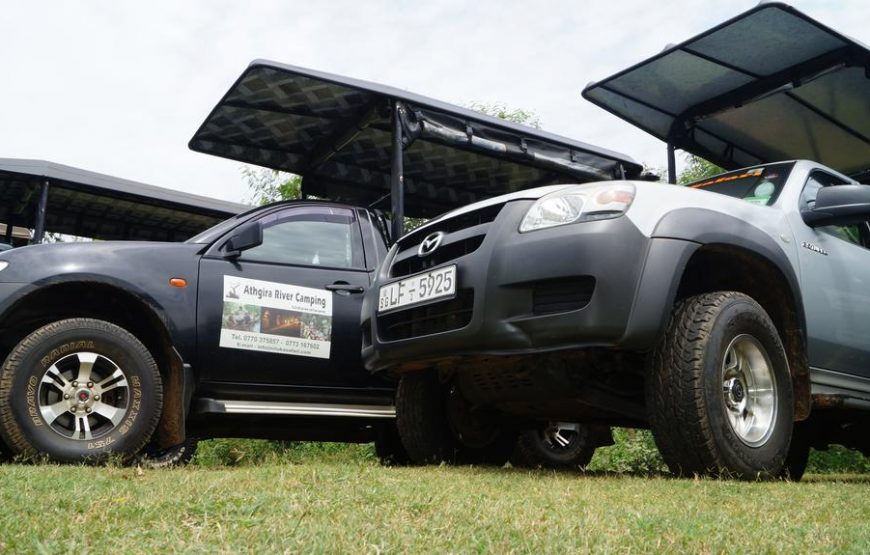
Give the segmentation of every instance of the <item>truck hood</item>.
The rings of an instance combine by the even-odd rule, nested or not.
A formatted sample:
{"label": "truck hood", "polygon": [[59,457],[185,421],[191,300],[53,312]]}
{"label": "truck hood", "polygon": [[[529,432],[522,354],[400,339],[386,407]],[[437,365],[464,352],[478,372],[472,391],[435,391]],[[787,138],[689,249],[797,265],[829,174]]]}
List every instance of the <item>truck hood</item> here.
{"label": "truck hood", "polygon": [[31,283],[58,281],[75,278],[115,281],[125,281],[135,276],[156,275],[166,274],[167,277],[186,277],[190,280],[195,279],[198,254],[205,247],[200,244],[145,242],[107,241],[102,242],[42,244],[18,248],[0,253],[0,261],[8,262],[8,266],[0,272],[0,282]]}
{"label": "truck hood", "polygon": [[403,241],[414,235],[425,233],[430,227],[436,225],[443,220],[451,218],[488,207],[509,202],[521,200],[536,200],[546,195],[568,187],[574,186],[577,184],[563,184],[559,185],[553,185],[523,190],[508,194],[502,195],[478,202],[450,211],[430,220],[423,225],[405,235],[402,239]]}
{"label": "truck hood", "polygon": [[782,217],[781,211],[773,207],[756,205],[746,201],[718,193],[675,185],[645,181],[629,181],[615,182],[609,181],[585,184],[555,185],[535,188],[497,197],[476,203],[451,211],[431,220],[403,237],[402,241],[414,241],[415,236],[425,235],[429,229],[444,220],[491,206],[519,200],[536,200],[544,196],[569,187],[603,185],[617,183],[632,183],[636,188],[635,199],[627,214],[645,236],[654,236],[655,227],[664,216],[672,211],[689,208],[716,212],[753,223],[763,228],[778,225]]}
{"label": "truck hood", "polygon": [[626,214],[644,235],[649,237],[660,236],[656,230],[659,223],[666,215],[677,210],[692,209],[719,213],[750,224],[773,234],[779,235],[778,230],[784,226],[785,216],[776,206],[763,206],[715,192],[662,183],[634,182],[636,189],[635,199]]}

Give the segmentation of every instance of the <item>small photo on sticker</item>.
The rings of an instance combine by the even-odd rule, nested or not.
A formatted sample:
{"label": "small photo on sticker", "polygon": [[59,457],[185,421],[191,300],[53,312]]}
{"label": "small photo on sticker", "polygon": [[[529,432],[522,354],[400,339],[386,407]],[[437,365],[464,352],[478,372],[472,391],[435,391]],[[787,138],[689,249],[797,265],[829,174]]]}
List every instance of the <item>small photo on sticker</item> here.
{"label": "small photo on sticker", "polygon": [[301,337],[301,318],[302,313],[295,311],[283,310],[271,308],[263,308],[261,316],[260,327],[262,333],[297,338]]}
{"label": "small photo on sticker", "polygon": [[254,305],[248,305],[230,302],[225,302],[223,312],[223,328],[233,330],[251,332],[260,332],[260,315],[261,307]]}
{"label": "small photo on sticker", "polygon": [[331,341],[331,322],[332,318],[328,316],[315,315],[309,314],[303,314],[301,318],[301,337],[305,339],[324,341]]}

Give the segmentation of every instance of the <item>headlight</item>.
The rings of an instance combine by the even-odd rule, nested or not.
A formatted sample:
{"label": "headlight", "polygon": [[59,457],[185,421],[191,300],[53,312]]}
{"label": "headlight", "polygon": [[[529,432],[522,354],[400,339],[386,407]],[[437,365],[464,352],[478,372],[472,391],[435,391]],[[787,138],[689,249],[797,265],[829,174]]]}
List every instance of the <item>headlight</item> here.
{"label": "headlight", "polygon": [[541,198],[528,210],[519,227],[520,233],[578,222],[606,219],[620,216],[630,207],[635,195],[635,186],[628,183],[614,183],[598,185],[579,185],[566,188]]}
{"label": "headlight", "polygon": [[9,266],[9,262],[7,261],[0,261],[0,271],[1,271],[5,269]]}

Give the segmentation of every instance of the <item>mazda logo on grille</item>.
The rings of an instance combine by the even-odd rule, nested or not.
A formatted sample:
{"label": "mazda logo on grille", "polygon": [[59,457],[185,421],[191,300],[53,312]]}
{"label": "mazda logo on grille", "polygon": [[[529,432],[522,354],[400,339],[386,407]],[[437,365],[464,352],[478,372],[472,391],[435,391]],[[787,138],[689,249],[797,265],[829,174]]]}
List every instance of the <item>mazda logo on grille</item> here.
{"label": "mazda logo on grille", "polygon": [[444,236],[443,232],[439,231],[431,234],[425,237],[419,246],[418,251],[418,256],[423,257],[432,254],[440,245]]}

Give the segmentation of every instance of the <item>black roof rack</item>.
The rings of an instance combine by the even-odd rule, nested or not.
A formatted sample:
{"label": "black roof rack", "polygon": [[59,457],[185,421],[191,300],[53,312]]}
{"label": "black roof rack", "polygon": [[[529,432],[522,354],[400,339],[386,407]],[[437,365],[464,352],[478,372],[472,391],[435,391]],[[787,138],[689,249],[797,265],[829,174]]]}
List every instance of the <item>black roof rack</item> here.
{"label": "black roof rack", "polygon": [[867,175],[870,164],[870,51],[866,46],[831,29],[790,6],[778,2],[762,4],[680,44],[666,48],[663,52],[601,81],[589,84],[583,91],[583,97],[668,143],[671,181],[674,177],[673,148],[678,148],[703,157],[727,169],[787,159],[812,159],[852,176]]}
{"label": "black roof rack", "polygon": [[258,60],[251,63],[207,117],[188,145],[193,150],[302,175],[302,193],[355,204],[391,206],[395,238],[401,235],[402,216],[429,217],[478,200],[539,185],[637,177],[643,168],[627,156],[391,87],[269,61]]}
{"label": "black roof rack", "polygon": [[42,160],[0,158],[0,222],[6,223],[11,237],[12,225],[34,229],[33,242],[40,242],[45,231],[106,240],[117,239],[140,240],[181,240],[186,239],[230,216],[246,210],[248,206],[171,190]]}

